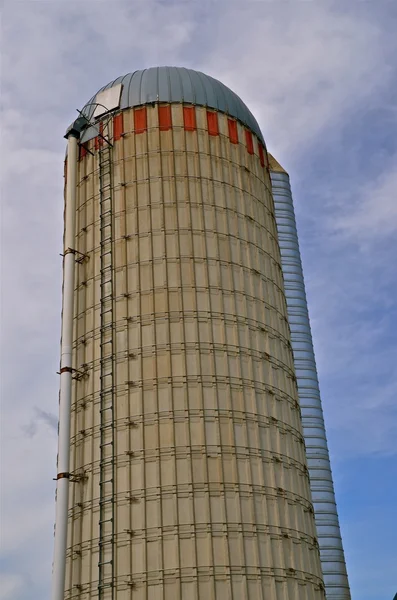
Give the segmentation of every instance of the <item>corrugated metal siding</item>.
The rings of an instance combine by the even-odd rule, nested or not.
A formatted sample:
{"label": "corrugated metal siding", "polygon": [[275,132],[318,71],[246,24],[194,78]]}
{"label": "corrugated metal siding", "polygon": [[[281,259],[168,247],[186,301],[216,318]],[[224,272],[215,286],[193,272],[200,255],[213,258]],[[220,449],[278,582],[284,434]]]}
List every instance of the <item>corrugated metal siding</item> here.
{"label": "corrugated metal siding", "polygon": [[286,296],[300,402],[311,486],[327,600],[351,600],[335,498],[320,394],[309,319],[293,202],[288,174],[270,156],[271,172],[271,177]]}
{"label": "corrugated metal siding", "polygon": [[[115,410],[115,587],[118,598],[169,600],[298,600],[323,600],[322,578],[300,417],[269,174],[261,167],[259,154],[248,155],[243,127],[238,123],[240,144],[230,144],[226,115],[218,114],[219,136],[208,136],[206,109],[196,108],[197,131],[185,131],[182,105],[171,105],[173,130],[160,132],[157,107],[147,107],[147,132],[134,133],[134,110],[124,111],[124,136],[113,146],[115,299],[114,304],[116,406]],[[76,269],[74,365],[88,369],[88,376],[74,382],[71,443],[71,469],[86,478],[71,486],[68,557],[65,600],[78,597],[97,598],[98,564],[100,404],[100,241],[98,157],[89,154],[79,164],[76,247],[90,258]]]}

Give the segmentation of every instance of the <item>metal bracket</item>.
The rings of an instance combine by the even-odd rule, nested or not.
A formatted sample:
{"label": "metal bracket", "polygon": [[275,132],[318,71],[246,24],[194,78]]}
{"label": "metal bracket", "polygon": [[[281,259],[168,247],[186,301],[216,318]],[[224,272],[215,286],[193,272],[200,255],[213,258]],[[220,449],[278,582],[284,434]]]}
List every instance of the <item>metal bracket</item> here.
{"label": "metal bracket", "polygon": [[75,483],[82,482],[88,479],[89,478],[85,475],[77,476],[72,474],[68,472],[60,472],[62,473],[58,473],[56,478],[53,478],[54,481],[57,481],[61,479],[68,479],[70,483]]}
{"label": "metal bracket", "polygon": [[85,364],[84,367],[87,367],[82,371],[78,370],[71,367],[64,367],[59,371],[57,371],[57,374],[60,375],[65,372],[74,373],[76,375],[72,375],[72,379],[76,380],[80,380],[84,377],[88,376],[88,373],[89,369],[88,368]]}
{"label": "metal bracket", "polygon": [[[113,147],[113,144],[100,133],[97,126],[97,122],[100,122],[100,118],[96,123],[94,123],[88,119],[87,118],[79,109],[76,109],[80,116],[84,118],[87,121],[88,125],[96,129],[98,137],[99,137],[105,141],[110,147]],[[95,106],[104,106],[98,103],[91,103],[86,105],[87,108],[87,106],[91,106],[95,104]]]}
{"label": "metal bracket", "polygon": [[89,153],[90,155],[95,156],[93,152],[90,150],[89,149],[89,148],[84,145],[88,143],[86,142],[82,143],[84,144],[79,144],[79,147],[83,147],[85,151]]}
{"label": "metal bracket", "polygon": [[60,253],[60,257],[61,256],[64,258],[67,254],[71,254],[70,253],[79,255],[79,258],[76,259],[76,262],[80,263],[80,264],[84,262],[85,259],[89,260],[89,255],[81,252],[75,249],[69,248],[67,248],[64,253]]}

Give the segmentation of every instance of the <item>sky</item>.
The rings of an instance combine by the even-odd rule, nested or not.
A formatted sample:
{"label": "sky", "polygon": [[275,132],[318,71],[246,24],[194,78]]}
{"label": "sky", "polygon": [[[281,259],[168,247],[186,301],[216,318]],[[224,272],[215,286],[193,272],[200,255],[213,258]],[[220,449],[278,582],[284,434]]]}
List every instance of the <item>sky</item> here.
{"label": "sky", "polygon": [[64,132],[76,113],[109,80],[136,69],[160,65],[185,66],[203,71],[222,81],[243,98],[258,120],[270,151],[290,174],[293,191],[311,321],[341,527],[353,600],[391,600],[397,590],[397,376],[396,372],[397,346],[397,126],[397,3],[392,0],[215,0],[75,1],[1,1],[0,97],[1,109],[1,501],[0,600],[33,600],[49,598],[52,558],[56,462],[61,294]]}

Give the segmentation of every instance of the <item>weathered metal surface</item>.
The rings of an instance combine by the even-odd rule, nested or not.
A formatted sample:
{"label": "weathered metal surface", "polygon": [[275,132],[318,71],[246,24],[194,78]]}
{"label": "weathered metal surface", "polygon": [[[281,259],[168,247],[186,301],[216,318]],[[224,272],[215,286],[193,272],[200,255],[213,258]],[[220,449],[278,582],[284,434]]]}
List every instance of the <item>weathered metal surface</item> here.
{"label": "weathered metal surface", "polygon": [[217,113],[219,135],[209,135],[205,107],[196,107],[195,130],[185,130],[182,103],[171,105],[172,129],[160,132],[157,106],[147,106],[147,128],[139,134],[134,131],[134,109],[123,110],[123,135],[114,143],[112,164],[114,299],[112,310],[115,397],[112,431],[107,438],[101,428],[101,224],[98,153],[93,142],[88,142],[89,152],[79,163],[76,248],[90,258],[75,269],[74,366],[89,374],[73,383],[71,471],[80,481],[73,485],[70,499],[68,553],[65,600],[98,598],[101,444],[111,443],[114,460],[114,582],[100,592],[102,598],[149,600],[324,600],[324,592],[297,393],[269,172],[262,165],[255,137],[252,155],[247,152],[244,126],[237,124],[239,143],[230,143],[227,114]]}
{"label": "weathered metal surface", "polygon": [[[233,116],[245,124],[264,142],[258,123],[246,105],[233,91],[217,80],[201,72],[186,68],[162,66],[150,68],[133,72],[120,77],[101,88],[83,109],[83,113],[90,117],[100,109],[96,107],[96,102],[102,102],[102,91],[121,85],[122,89],[119,107],[124,109],[156,102],[193,104],[197,106],[204,106]],[[89,139],[88,131],[82,141]]]}

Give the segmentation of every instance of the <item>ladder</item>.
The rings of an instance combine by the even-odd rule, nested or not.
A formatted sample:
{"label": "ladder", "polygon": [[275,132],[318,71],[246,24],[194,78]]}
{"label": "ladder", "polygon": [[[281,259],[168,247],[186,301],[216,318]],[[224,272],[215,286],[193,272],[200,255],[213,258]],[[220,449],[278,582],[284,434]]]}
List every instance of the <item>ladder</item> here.
{"label": "ladder", "polygon": [[99,483],[100,489],[99,514],[98,600],[114,600],[115,596],[115,434],[114,410],[115,396],[115,381],[114,377],[115,365],[114,298],[114,263],[113,250],[114,240],[112,184],[112,146],[109,141],[108,128],[109,120],[101,126],[103,138],[98,137],[100,200],[100,361],[100,448]]}

